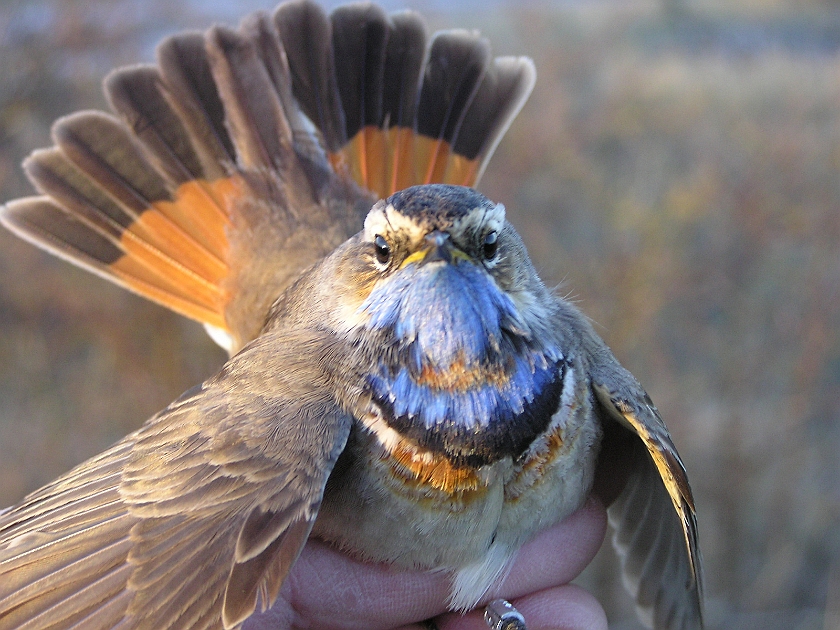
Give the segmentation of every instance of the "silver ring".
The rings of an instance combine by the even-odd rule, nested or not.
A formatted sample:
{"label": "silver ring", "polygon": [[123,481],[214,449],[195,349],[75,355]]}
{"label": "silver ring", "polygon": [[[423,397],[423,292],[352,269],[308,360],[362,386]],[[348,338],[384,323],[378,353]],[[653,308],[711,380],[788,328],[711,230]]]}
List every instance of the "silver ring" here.
{"label": "silver ring", "polygon": [[523,616],[514,606],[504,599],[498,599],[489,603],[485,608],[484,619],[488,626],[492,630],[526,630],[526,624]]}

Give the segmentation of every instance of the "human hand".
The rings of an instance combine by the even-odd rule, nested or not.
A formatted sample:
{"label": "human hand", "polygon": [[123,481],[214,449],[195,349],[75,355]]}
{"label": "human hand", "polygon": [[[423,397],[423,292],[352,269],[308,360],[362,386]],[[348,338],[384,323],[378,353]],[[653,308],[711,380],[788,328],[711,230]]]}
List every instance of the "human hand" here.
{"label": "human hand", "polygon": [[[306,628],[310,630],[373,630],[380,629],[419,630],[425,627],[418,622],[433,618],[439,630],[487,630],[481,607],[466,615],[445,612],[450,579],[445,574],[400,571],[386,566],[360,563],[318,541],[309,541],[287,579],[273,608],[248,620],[244,630],[290,630],[294,628]],[[521,549],[508,576],[499,587],[486,597],[486,601],[501,597],[509,600],[525,617],[529,630],[554,629],[607,630],[606,615],[595,598],[579,587],[569,584],[591,561],[604,539],[606,524],[605,509],[598,499],[590,499],[580,510],[559,524],[543,532]]]}

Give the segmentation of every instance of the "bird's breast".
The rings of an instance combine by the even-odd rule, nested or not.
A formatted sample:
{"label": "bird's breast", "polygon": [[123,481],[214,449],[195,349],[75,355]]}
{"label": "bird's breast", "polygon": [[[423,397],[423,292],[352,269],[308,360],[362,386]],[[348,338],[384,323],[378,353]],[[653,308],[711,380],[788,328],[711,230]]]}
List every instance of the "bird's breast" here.
{"label": "bird's breast", "polygon": [[367,350],[360,359],[362,387],[369,395],[372,407],[359,415],[378,419],[420,450],[447,457],[454,465],[482,466],[507,457],[517,459],[547,426],[558,405],[567,365],[560,348],[533,338],[514,302],[498,287],[486,271],[471,262],[455,264],[431,264],[406,270],[374,289],[361,307],[368,319],[360,334],[360,347]]}
{"label": "bird's breast", "polygon": [[[535,533],[570,514],[581,505],[591,485],[599,431],[590,407],[591,402],[572,365],[564,365],[558,377],[561,384],[556,406],[549,415],[546,429],[530,441],[519,459],[507,455],[479,465],[424,448],[391,426],[375,403],[367,414],[357,418],[343,461],[329,482],[314,533],[363,558],[408,567],[452,570],[460,576],[453,583],[453,603],[458,607],[472,605],[498,576],[512,553]],[[453,386],[471,381],[473,376],[447,376]],[[418,375],[419,386],[441,385],[437,376],[433,384]]]}
{"label": "bird's breast", "polygon": [[550,361],[543,355],[512,356],[507,362],[471,366],[459,361],[443,369],[427,365],[418,371],[405,366],[379,365],[366,377],[373,407],[372,413],[409,443],[424,451],[447,458],[454,465],[482,466],[506,457],[517,459],[546,428],[559,404],[566,364],[561,360]]}

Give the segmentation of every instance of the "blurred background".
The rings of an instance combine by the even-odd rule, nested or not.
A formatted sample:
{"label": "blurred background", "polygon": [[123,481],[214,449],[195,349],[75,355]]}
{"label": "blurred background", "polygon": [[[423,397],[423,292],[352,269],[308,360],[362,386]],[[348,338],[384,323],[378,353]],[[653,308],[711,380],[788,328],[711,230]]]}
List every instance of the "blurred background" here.
{"label": "blurred background", "polygon": [[[666,420],[690,472],[696,496],[707,574],[709,628],[838,630],[840,622],[840,4],[815,0],[492,2],[387,2],[389,10],[408,5],[426,14],[430,28],[477,27],[491,39],[496,54],[531,55],[539,71],[535,92],[501,145],[479,188],[508,207],[544,279],[578,302],[622,361],[644,383]],[[36,250],[3,231],[0,235],[0,505],[8,505],[122,437],[183,391],[213,373],[225,359],[201,328]],[[0,0],[0,201],[31,193],[18,164],[31,149],[48,145],[50,121],[79,108],[104,108],[99,81],[114,66],[153,59],[154,45],[162,36],[185,27],[203,28],[215,21],[234,23],[248,10],[272,8],[271,0],[228,2],[152,0]],[[580,581],[603,601],[614,629],[638,628],[608,544]]]}

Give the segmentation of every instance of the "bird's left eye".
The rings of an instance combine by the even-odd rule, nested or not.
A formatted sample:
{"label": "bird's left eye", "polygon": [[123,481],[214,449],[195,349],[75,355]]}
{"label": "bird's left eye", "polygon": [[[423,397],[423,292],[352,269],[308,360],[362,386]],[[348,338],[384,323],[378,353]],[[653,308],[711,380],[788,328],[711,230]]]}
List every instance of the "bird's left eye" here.
{"label": "bird's left eye", "polygon": [[486,260],[492,260],[496,256],[498,248],[497,238],[498,236],[496,231],[492,231],[485,236],[483,243],[483,255]]}
{"label": "bird's left eye", "polygon": [[380,264],[384,265],[388,264],[391,258],[391,248],[385,238],[380,235],[376,235],[374,241],[375,251],[377,260]]}

